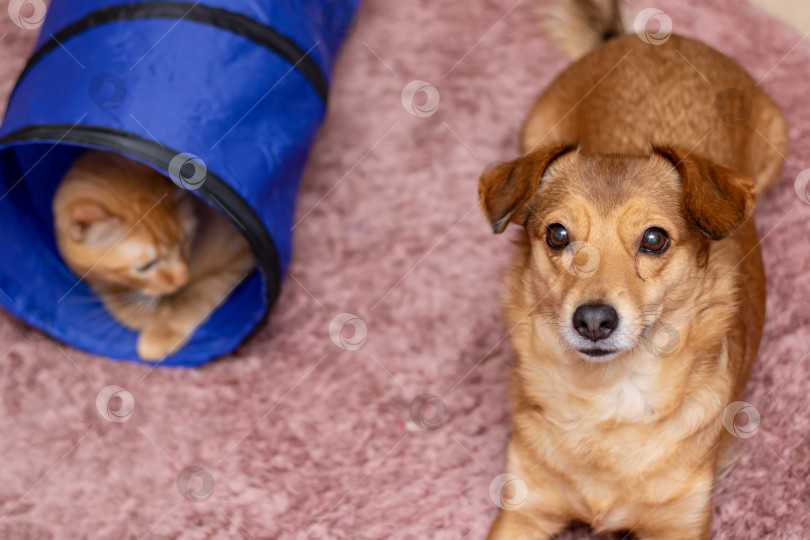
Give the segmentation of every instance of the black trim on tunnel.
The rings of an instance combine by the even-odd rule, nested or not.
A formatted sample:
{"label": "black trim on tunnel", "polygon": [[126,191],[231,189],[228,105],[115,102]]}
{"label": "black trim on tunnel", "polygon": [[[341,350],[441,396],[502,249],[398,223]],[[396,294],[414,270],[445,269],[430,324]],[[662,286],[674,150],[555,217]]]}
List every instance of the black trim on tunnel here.
{"label": "black trim on tunnel", "polygon": [[[251,331],[251,335],[263,325],[280,292],[281,280],[281,271],[278,253],[274,242],[261,219],[247,201],[214,173],[208,170],[204,181],[196,191],[216,208],[243,233],[256,258],[257,265],[264,279],[267,292],[267,307],[260,320]],[[100,126],[61,124],[37,124],[15,131],[0,140],[0,146],[5,146],[16,142],[69,143],[103,148],[128,154],[149,163],[166,172],[172,159],[180,153],[129,132]]]}
{"label": "black trim on tunnel", "polygon": [[279,55],[291,64],[298,71],[308,79],[325,104],[327,100],[328,84],[323,72],[314,59],[291,38],[282,34],[274,28],[258,22],[245,15],[224,9],[201,5],[197,2],[152,1],[118,4],[96,10],[60,30],[38,48],[29,59],[18,79],[17,86],[30,69],[46,55],[73,37],[93,27],[122,21],[157,18],[166,19],[186,20],[219,28],[247,38]]}

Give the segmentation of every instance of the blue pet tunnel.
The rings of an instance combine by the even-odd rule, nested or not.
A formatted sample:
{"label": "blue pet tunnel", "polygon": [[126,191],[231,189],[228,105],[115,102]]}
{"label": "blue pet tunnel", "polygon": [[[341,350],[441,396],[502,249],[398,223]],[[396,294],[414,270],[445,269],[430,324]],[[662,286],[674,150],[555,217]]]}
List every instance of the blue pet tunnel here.
{"label": "blue pet tunnel", "polygon": [[164,360],[164,365],[195,366],[232,351],[265,320],[277,296],[291,257],[291,227],[301,173],[316,132],[323,118],[332,65],[361,0],[206,0],[199,2],[88,0],[52,0],[34,52],[14,88],[0,132],[0,303],[12,314],[64,342],[89,352],[118,359],[137,360],[135,333],[119,325],[103,308],[96,295],[65,266],[55,246],[51,201],[59,181],[75,158],[87,148],[110,149],[147,163],[196,193],[218,209],[242,231],[256,255],[258,271],[244,281],[180,351]]}

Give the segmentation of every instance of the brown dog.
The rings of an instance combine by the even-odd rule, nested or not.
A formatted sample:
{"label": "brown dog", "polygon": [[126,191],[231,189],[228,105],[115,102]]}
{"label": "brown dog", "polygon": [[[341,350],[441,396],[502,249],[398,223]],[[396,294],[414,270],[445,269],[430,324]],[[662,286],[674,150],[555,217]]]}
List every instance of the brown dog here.
{"label": "brown dog", "polygon": [[692,539],[709,537],[713,486],[718,469],[729,463],[731,436],[721,421],[728,405],[741,399],[759,344],[765,309],[765,282],[757,234],[751,216],[756,196],[778,179],[787,142],[786,124],[777,106],[738,64],[705,44],[678,36],[622,35],[616,2],[568,0],[571,28],[580,28],[565,41],[569,49],[602,43],[563,72],[538,99],[522,129],[523,156],[485,171],[480,180],[480,203],[496,234],[512,223],[521,225],[519,248],[507,278],[506,319],[517,358],[511,381],[514,433],[508,448],[507,472],[519,487],[491,527],[490,539],[547,539],[573,520],[588,522],[596,532],[630,530],[642,538]]}

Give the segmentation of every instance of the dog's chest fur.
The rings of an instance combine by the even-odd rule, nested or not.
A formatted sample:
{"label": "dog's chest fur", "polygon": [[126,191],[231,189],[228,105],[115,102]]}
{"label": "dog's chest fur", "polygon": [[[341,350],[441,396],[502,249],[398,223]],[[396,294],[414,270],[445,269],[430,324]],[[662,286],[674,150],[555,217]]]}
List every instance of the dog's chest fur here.
{"label": "dog's chest fur", "polygon": [[[698,381],[709,373],[692,374],[694,386],[684,387],[662,359],[643,353],[622,362],[600,366],[587,366],[582,379],[575,378],[555,360],[543,361],[543,355],[554,355],[554,350],[534,324],[526,324],[512,335],[522,353],[514,372],[513,387],[517,391],[514,412],[516,435],[530,450],[532,463],[542,462],[547,470],[557,475],[568,487],[569,501],[583,520],[592,524],[597,529],[611,530],[621,526],[644,505],[669,497],[682,481],[694,473],[705,452],[703,436],[694,441],[695,452],[680,452],[677,458],[672,453],[686,439],[693,436],[701,419],[713,416],[724,398],[710,395],[712,388]],[[714,366],[721,371],[727,357],[724,350]],[[706,440],[718,437],[716,429],[705,431]]]}
{"label": "dog's chest fur", "polygon": [[607,389],[597,400],[599,413],[597,417],[603,418],[605,421],[628,422],[642,421],[651,418],[660,407],[661,403],[660,385],[658,384],[659,370],[652,362],[645,366],[641,365]]}

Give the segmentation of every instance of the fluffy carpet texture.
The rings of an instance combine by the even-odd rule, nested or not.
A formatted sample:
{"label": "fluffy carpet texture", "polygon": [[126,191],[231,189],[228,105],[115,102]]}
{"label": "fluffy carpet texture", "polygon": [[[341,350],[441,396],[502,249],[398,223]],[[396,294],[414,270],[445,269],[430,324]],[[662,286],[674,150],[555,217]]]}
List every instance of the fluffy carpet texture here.
{"label": "fluffy carpet texture", "polygon": [[[500,315],[501,277],[512,247],[507,237],[493,237],[477,206],[477,176],[488,162],[517,156],[518,128],[535,96],[568,62],[541,33],[536,0],[479,0],[413,1],[367,0],[338,63],[328,118],[307,169],[298,206],[293,266],[268,326],[231,356],[197,370],[156,369],[89,356],[39,335],[0,313],[0,456],[0,538],[206,539],[210,538],[482,539],[497,509],[489,494],[490,483],[502,472],[509,430],[506,381],[512,357]],[[810,340],[810,279],[810,206],[797,197],[793,180],[810,165],[810,109],[806,102],[810,71],[810,41],[741,0],[634,1],[623,4],[628,19],[646,7],[659,7],[671,18],[675,32],[700,38],[741,62],[781,104],[790,120],[791,147],[781,183],[761,200],[756,212],[768,275],[768,317],[760,354],[745,398],[761,415],[758,432],[742,441],[742,457],[715,489],[714,536],[729,539],[810,537],[810,420]],[[0,100],[3,104],[32,46],[36,30],[23,30],[6,17],[0,9]],[[581,527],[562,533],[561,538],[590,538],[589,529]],[[434,85],[411,100],[407,92],[425,85]],[[341,313],[357,316],[340,331]],[[427,400],[421,417],[410,413]]]}

